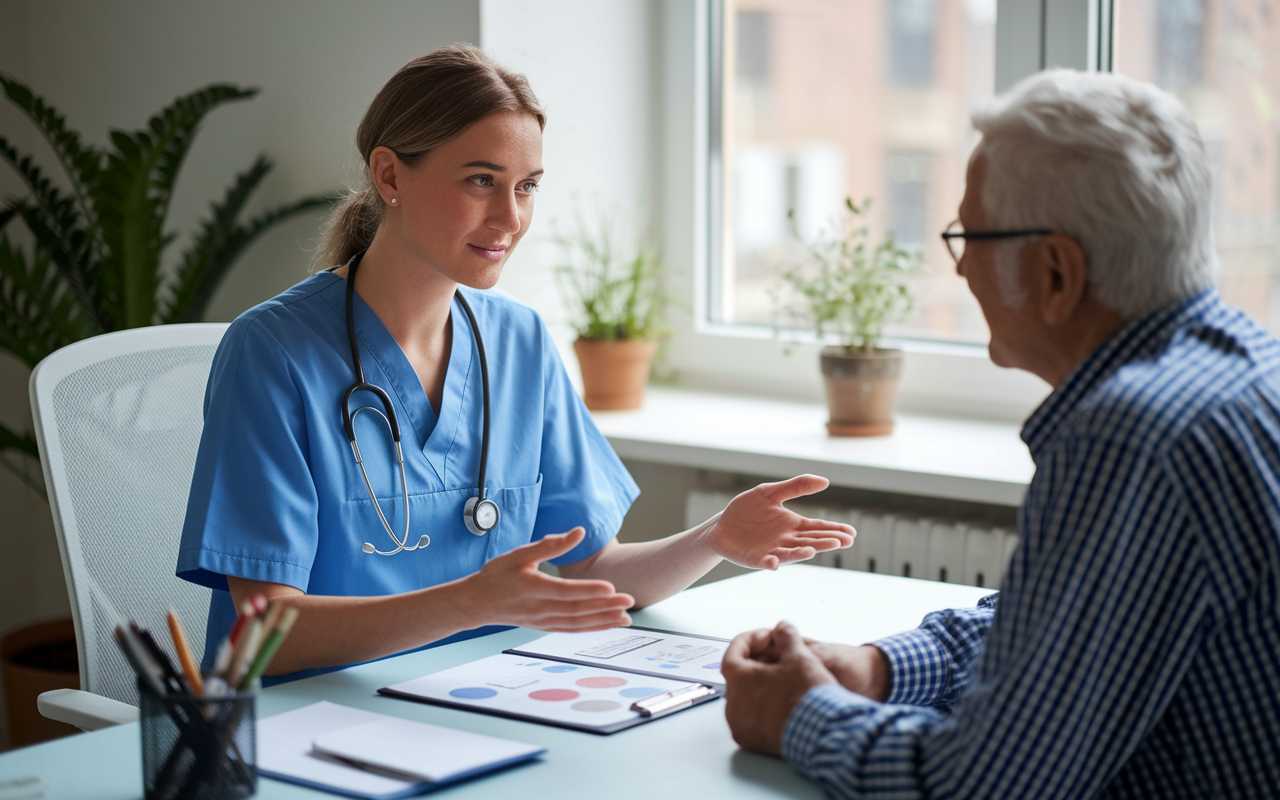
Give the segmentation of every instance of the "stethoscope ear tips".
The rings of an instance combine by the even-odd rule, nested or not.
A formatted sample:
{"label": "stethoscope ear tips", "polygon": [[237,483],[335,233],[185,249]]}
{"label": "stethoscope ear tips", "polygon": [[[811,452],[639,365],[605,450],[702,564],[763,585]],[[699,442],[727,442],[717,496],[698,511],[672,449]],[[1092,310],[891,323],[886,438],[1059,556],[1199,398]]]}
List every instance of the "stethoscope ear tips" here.
{"label": "stethoscope ear tips", "polygon": [[428,546],[430,543],[430,539],[429,535],[422,535],[414,549],[422,548]]}
{"label": "stethoscope ear tips", "polygon": [[371,554],[375,552],[375,546],[370,543],[364,543],[361,548],[363,552],[367,554]]}

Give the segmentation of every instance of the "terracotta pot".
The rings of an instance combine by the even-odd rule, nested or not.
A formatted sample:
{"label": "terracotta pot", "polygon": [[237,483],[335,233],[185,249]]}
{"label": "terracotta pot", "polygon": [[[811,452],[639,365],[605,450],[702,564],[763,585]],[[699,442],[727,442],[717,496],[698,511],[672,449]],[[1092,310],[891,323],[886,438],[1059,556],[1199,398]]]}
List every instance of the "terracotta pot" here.
{"label": "terracotta pot", "polygon": [[819,357],[826,387],[830,421],[826,424],[830,434],[838,436],[872,436],[889,434],[894,429],[893,412],[903,361],[903,352],[899,350],[850,351],[840,347],[826,347]]}
{"label": "terracotta pot", "polygon": [[585,405],[592,410],[614,410],[638,408],[642,404],[643,394],[657,346],[655,341],[637,339],[609,341],[580,339],[573,343],[583,376]]}
{"label": "terracotta pot", "polygon": [[80,732],[76,727],[45,718],[38,712],[36,700],[39,694],[61,688],[80,688],[73,620],[65,619],[30,626],[10,633],[0,641],[0,659],[9,730],[9,745],[16,748]]}

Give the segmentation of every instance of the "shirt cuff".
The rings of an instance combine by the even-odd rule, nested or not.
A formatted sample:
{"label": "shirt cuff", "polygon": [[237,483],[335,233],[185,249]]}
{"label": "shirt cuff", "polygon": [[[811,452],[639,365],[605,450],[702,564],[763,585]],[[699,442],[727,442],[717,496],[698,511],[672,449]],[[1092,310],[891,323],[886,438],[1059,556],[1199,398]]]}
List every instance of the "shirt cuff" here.
{"label": "shirt cuff", "polygon": [[825,731],[833,721],[843,721],[879,709],[883,704],[852,692],[837,684],[824,684],[811,688],[792,711],[783,732],[781,744],[782,755],[785,760],[803,771],[807,771],[815,757],[815,752],[823,743]]}
{"label": "shirt cuff", "polygon": [[934,634],[922,629],[914,629],[872,643],[885,654],[891,666],[891,689],[885,703],[923,706],[932,704],[940,698],[946,685],[948,659]]}

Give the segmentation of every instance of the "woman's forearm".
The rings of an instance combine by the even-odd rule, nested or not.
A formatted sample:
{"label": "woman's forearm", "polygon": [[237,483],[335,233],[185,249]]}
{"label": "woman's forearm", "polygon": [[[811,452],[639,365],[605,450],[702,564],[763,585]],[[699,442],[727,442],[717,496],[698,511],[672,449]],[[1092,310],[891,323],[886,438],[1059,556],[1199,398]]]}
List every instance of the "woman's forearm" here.
{"label": "woman's forearm", "polygon": [[565,534],[548,536],[491,559],[477,573],[437,586],[388,596],[358,597],[307,595],[294,587],[227,576],[228,585],[237,610],[256,593],[299,610],[298,621],[268,670],[271,675],[287,674],[301,670],[358,663],[413,649],[457,633],[485,625],[515,625],[550,631],[601,630],[629,623],[624,609],[635,605],[634,597],[619,593],[607,582],[554,577],[538,571],[539,562],[566,554],[581,542],[586,532],[579,528]]}
{"label": "woman's forearm", "polygon": [[238,609],[246,598],[262,593],[271,601],[297,608],[300,613],[296,623],[271,664],[267,674],[280,675],[306,669],[361,663],[408,650],[484,624],[466,599],[465,579],[407,593],[376,597],[353,597],[308,595],[293,587],[229,577],[228,584]]}
{"label": "woman's forearm", "polygon": [[718,520],[718,515],[692,529],[653,541],[623,544],[612,542],[590,559],[560,567],[560,574],[568,578],[608,580],[620,591],[632,595],[636,601],[635,609],[654,604],[683,590],[708,572],[722,560],[706,542],[706,533]]}

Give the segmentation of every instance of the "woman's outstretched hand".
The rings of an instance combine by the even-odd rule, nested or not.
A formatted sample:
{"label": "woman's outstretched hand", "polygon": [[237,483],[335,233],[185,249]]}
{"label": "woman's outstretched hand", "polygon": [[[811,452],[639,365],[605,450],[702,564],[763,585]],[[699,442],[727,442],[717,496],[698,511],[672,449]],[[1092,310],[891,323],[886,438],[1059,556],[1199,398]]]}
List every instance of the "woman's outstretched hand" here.
{"label": "woman's outstretched hand", "polygon": [[705,534],[707,544],[720,557],[744,567],[774,569],[782,565],[812,558],[818,553],[848,547],[853,544],[856,533],[852,527],[846,524],[806,518],[784,507],[783,502],[822,491],[830,484],[824,477],[805,474],[782,482],[762,484],[735,497],[718,517],[713,520]]}
{"label": "woman's outstretched hand", "polygon": [[478,572],[466,579],[472,590],[468,595],[486,624],[512,625],[553,632],[588,631],[630,625],[630,619],[625,610],[636,604],[631,595],[616,592],[614,585],[606,580],[575,580],[553,576],[539,571],[538,564],[569,552],[583,540],[585,529],[578,527],[564,534],[549,535],[490,560]]}

